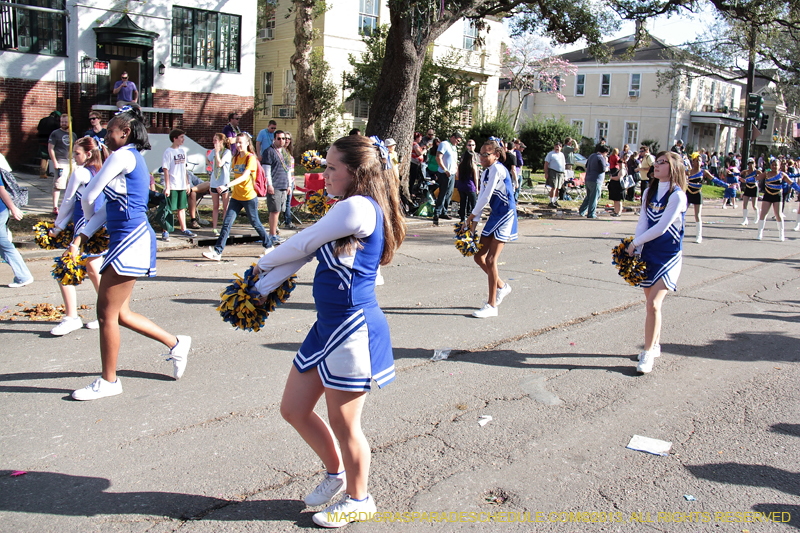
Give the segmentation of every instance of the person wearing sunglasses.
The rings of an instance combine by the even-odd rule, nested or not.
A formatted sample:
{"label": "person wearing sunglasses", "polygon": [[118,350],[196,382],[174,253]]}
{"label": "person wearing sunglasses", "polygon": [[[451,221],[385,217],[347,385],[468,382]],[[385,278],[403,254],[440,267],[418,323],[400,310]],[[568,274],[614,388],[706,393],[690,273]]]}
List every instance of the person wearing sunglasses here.
{"label": "person wearing sunglasses", "polygon": [[96,143],[100,145],[104,144],[104,140],[107,133],[107,130],[102,126],[102,122],[100,117],[97,113],[93,112],[89,114],[90,128],[84,133],[84,137],[88,136],[95,140]]}
{"label": "person wearing sunglasses", "polygon": [[115,82],[113,94],[117,96],[116,106],[120,108],[137,102],[139,94],[136,85],[133,81],[129,80],[129,74],[124,70],[121,75],[121,79]]}
{"label": "person wearing sunglasses", "polygon": [[685,192],[687,185],[686,171],[682,156],[673,152],[661,151],[655,157],[654,176],[642,197],[642,206],[634,238],[626,250],[629,255],[640,254],[646,266],[646,279],[641,283],[646,299],[646,312],[644,349],[638,356],[637,372],[645,374],[652,371],[655,358],[660,356],[661,309],[663,301],[668,291],[675,291],[682,266],[682,250],[685,213],[687,209],[687,198]]}

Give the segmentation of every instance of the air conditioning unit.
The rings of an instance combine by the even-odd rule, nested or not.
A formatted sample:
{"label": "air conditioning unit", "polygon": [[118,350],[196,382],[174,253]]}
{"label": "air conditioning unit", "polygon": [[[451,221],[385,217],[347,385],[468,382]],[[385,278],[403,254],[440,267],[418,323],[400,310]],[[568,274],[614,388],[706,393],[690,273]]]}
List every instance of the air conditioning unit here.
{"label": "air conditioning unit", "polygon": [[278,117],[281,118],[293,118],[294,113],[294,109],[289,107],[280,107],[279,110]]}
{"label": "air conditioning unit", "polygon": [[262,39],[273,40],[274,38],[274,28],[263,28],[265,29],[260,29],[258,33],[258,38]]}
{"label": "air conditioning unit", "polygon": [[639,97],[640,91],[638,90],[629,90],[629,97]]}

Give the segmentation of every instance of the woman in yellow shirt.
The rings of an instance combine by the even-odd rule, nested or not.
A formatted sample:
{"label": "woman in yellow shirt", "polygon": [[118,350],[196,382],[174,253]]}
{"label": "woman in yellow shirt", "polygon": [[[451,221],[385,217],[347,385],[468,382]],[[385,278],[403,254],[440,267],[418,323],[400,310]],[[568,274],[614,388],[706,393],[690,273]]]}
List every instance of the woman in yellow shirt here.
{"label": "woman in yellow shirt", "polygon": [[258,198],[254,186],[256,180],[258,160],[254,152],[250,136],[245,133],[239,133],[235,139],[237,154],[232,163],[231,168],[234,177],[227,186],[218,187],[218,192],[222,193],[228,190],[232,192],[220,234],[215,245],[202,254],[205,258],[220,261],[232,225],[243,208],[249,221],[260,237],[265,248],[272,247],[272,243],[263,227],[258,214]]}

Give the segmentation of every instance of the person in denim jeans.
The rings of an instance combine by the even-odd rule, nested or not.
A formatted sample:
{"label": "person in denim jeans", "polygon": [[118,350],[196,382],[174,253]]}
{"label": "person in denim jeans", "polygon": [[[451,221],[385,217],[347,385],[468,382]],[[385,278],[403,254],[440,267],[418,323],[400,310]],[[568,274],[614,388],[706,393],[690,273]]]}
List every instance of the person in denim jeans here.
{"label": "person in denim jeans", "polygon": [[605,173],[609,168],[608,163],[605,157],[609,150],[606,145],[598,145],[594,154],[590,155],[586,162],[586,173],[585,180],[586,196],[579,210],[579,215],[592,219],[598,218],[595,212],[602,191],[602,187],[605,177]]}
{"label": "person in denim jeans", "polygon": [[16,249],[11,239],[10,233],[7,227],[9,216],[13,216],[16,220],[20,220],[24,217],[22,211],[13,204],[10,196],[0,180],[0,257],[8,263],[14,274],[14,281],[8,285],[11,288],[18,288],[29,284],[33,282],[33,277],[20,254]]}
{"label": "person in denim jeans", "polygon": [[222,186],[217,188],[221,194],[230,188],[232,194],[224,218],[221,232],[214,246],[202,254],[206,258],[219,261],[232,226],[237,216],[243,208],[251,224],[258,234],[265,248],[271,247],[272,243],[260,221],[258,211],[258,197],[254,188],[256,178],[258,161],[253,149],[250,136],[244,132],[236,136],[237,155],[233,161],[232,170],[234,177],[227,186]]}

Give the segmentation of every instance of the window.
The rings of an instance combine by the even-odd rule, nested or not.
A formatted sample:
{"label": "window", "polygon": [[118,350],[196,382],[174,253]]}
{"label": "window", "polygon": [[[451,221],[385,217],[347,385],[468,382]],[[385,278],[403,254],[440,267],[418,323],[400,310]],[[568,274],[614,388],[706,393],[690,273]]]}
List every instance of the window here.
{"label": "window", "polygon": [[241,16],[181,7],[173,7],[172,32],[172,66],[176,67],[223,71],[228,70],[238,72],[240,59],[240,38]]}
{"label": "window", "polygon": [[638,144],[638,122],[625,122],[625,143],[633,146]]}
{"label": "window", "polygon": [[585,74],[578,74],[576,77],[575,96],[584,96],[585,92]]}
{"label": "window", "polygon": [[369,102],[356,98],[354,98],[345,102],[345,111],[353,114],[353,118],[367,120],[369,116],[370,104]]}
{"label": "window", "polygon": [[716,81],[712,81],[711,86],[710,92],[709,105],[713,108],[715,100],[716,85]]}
{"label": "window", "polygon": [[462,109],[459,115],[459,126],[464,127],[471,127],[473,123],[474,92],[474,88],[470,88],[461,96],[460,101],[461,107]]}
{"label": "window", "polygon": [[685,97],[688,101],[689,100],[691,99],[692,89],[692,80],[687,75],[686,84],[686,88]]}
{"label": "window", "polygon": [[527,111],[528,109],[528,104],[529,96],[531,95],[525,95],[523,98],[523,110]]}
{"label": "window", "polygon": [[265,28],[259,30],[258,34],[258,38],[270,40],[274,40],[275,36],[276,19],[274,15],[270,19],[265,22]]}
{"label": "window", "polygon": [[703,102],[705,99],[704,83],[704,79],[698,79],[698,86],[696,96],[697,111],[702,109]]}
{"label": "window", "polygon": [[262,114],[265,118],[271,118],[272,114],[273,96],[273,72],[262,72],[262,97],[263,99],[261,108]]}
{"label": "window", "polygon": [[600,96],[609,96],[610,94],[611,74],[601,74]]}
{"label": "window", "polygon": [[583,135],[583,129],[584,121],[580,119],[572,119],[571,121],[571,125],[578,130],[581,136]]}
{"label": "window", "polygon": [[463,49],[467,50],[474,51],[476,47],[476,42],[478,34],[477,29],[473,21],[468,19],[464,19],[463,40]]}
{"label": "window", "polygon": [[562,87],[561,80],[560,76],[556,76],[551,78],[548,75],[544,80],[540,79],[539,84],[539,88],[541,92],[550,93],[559,92]]}
{"label": "window", "polygon": [[640,91],[641,79],[641,74],[631,74],[630,77],[629,91]]}
{"label": "window", "polygon": [[[2,42],[0,49],[47,55],[65,55],[66,25],[65,15],[57,13],[49,13],[29,10],[5,5],[0,7],[0,35]],[[55,9],[65,9],[65,0],[40,0],[35,2],[18,0],[14,3],[24,4]]]}
{"label": "window", "polygon": [[379,0],[359,0],[359,33],[363,35],[372,35],[373,31],[377,29],[378,24],[379,6]]}
{"label": "window", "polygon": [[596,124],[596,141],[599,142],[601,138],[608,139],[608,121],[598,121]]}

